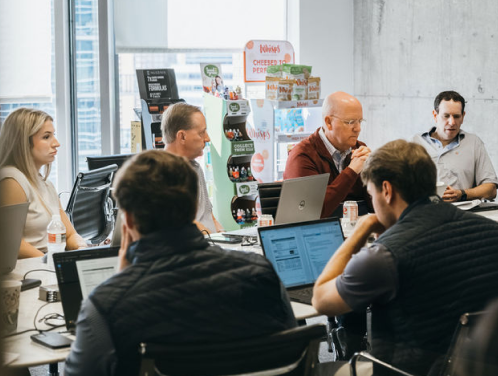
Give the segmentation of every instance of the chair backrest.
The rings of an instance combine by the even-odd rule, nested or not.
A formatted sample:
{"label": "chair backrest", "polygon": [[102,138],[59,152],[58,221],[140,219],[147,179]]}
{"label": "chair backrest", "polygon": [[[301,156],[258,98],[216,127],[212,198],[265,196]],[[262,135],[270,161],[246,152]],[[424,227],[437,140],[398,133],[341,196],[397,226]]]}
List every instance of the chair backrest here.
{"label": "chair backrest", "polygon": [[85,239],[92,243],[97,244],[104,240],[109,235],[113,228],[113,206],[109,196],[110,189],[113,176],[118,166],[116,164],[87,172],[80,172],[77,176],[67,205],[66,212],[77,232]]}
{"label": "chair backrest", "polygon": [[259,198],[260,201],[262,214],[268,214],[272,215],[275,221],[276,213],[280,197],[282,182],[273,182],[271,183],[262,183],[258,184]]}
{"label": "chair backrest", "polygon": [[309,375],[318,359],[318,351],[319,343],[326,334],[325,325],[315,324],[316,325],[303,326],[281,332],[265,337],[244,339],[226,343],[202,343],[190,345],[167,345],[141,344],[142,363],[140,372],[141,376],[151,376],[160,374],[190,376],[202,376],[250,374],[255,375]]}
{"label": "chair backrest", "polygon": [[89,171],[115,164],[120,168],[126,160],[130,158],[134,154],[115,154],[117,155],[94,156],[90,156],[86,157],[88,167]]}
{"label": "chair backrest", "polygon": [[[460,365],[458,358],[459,351],[466,346],[464,345],[471,340],[470,335],[479,319],[484,315],[485,311],[479,311],[481,312],[467,313],[463,314],[460,318],[454,333],[447,353],[444,358],[439,376],[450,376],[455,375],[455,370],[457,370]],[[433,375],[433,372],[429,373]]]}

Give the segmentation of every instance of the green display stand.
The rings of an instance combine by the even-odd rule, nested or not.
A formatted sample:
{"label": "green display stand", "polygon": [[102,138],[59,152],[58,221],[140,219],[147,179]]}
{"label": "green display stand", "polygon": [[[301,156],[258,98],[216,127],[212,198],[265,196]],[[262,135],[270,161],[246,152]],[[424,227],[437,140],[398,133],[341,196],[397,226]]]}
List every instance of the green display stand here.
{"label": "green display stand", "polygon": [[[210,145],[211,160],[214,183],[212,195],[214,215],[227,231],[256,225],[256,220],[252,215],[257,193],[257,182],[253,179],[250,169],[251,158],[254,153],[254,143],[247,134],[245,127],[247,117],[250,111],[248,100],[229,101],[204,93],[204,109],[208,131],[211,140]],[[247,173],[246,178],[239,172],[237,177],[230,177],[230,168],[243,168]],[[230,141],[226,135],[227,131],[235,129],[239,132],[238,141]],[[243,209],[246,217],[241,221],[239,216],[238,221],[234,218]],[[232,136],[233,132],[228,132]]]}

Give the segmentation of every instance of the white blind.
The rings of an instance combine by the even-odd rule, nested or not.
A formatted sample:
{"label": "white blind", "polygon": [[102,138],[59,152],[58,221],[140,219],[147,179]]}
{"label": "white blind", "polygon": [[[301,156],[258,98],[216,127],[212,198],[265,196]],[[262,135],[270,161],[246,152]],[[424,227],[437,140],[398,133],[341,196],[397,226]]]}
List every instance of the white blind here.
{"label": "white blind", "polygon": [[286,0],[143,0],[139,2],[135,0],[120,0],[114,2],[114,17],[116,49],[118,53],[125,52],[164,51],[170,49],[233,49],[242,50],[247,41],[256,39],[282,40],[286,39]]}
{"label": "white blind", "polygon": [[50,101],[52,93],[51,86],[51,54],[52,50],[51,37],[51,0],[18,0],[12,1],[0,0],[0,103],[22,103]]}

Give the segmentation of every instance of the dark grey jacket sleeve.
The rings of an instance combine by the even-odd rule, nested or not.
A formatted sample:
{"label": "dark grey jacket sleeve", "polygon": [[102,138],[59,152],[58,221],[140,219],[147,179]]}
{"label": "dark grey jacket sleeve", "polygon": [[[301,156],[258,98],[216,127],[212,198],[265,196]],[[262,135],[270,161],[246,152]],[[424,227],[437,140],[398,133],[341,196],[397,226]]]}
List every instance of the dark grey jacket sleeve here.
{"label": "dark grey jacket sleeve", "polygon": [[65,367],[65,376],[87,375],[100,376],[109,376],[113,375],[116,368],[117,359],[115,349],[107,323],[90,300],[86,299],[82,304],[78,317],[76,329],[76,340],[72,345],[70,354],[66,360]]}

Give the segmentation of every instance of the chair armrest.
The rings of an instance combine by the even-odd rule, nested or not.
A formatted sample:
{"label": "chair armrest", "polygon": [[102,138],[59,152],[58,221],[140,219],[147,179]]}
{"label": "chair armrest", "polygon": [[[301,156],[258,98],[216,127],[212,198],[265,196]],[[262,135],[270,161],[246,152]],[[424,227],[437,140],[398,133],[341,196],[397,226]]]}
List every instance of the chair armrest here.
{"label": "chair armrest", "polygon": [[366,352],[358,352],[353,355],[349,362],[350,366],[351,376],[357,376],[356,363],[359,358],[363,358],[388,369],[401,375],[408,376],[415,376],[411,374],[401,370],[391,365],[376,358],[370,354]]}

